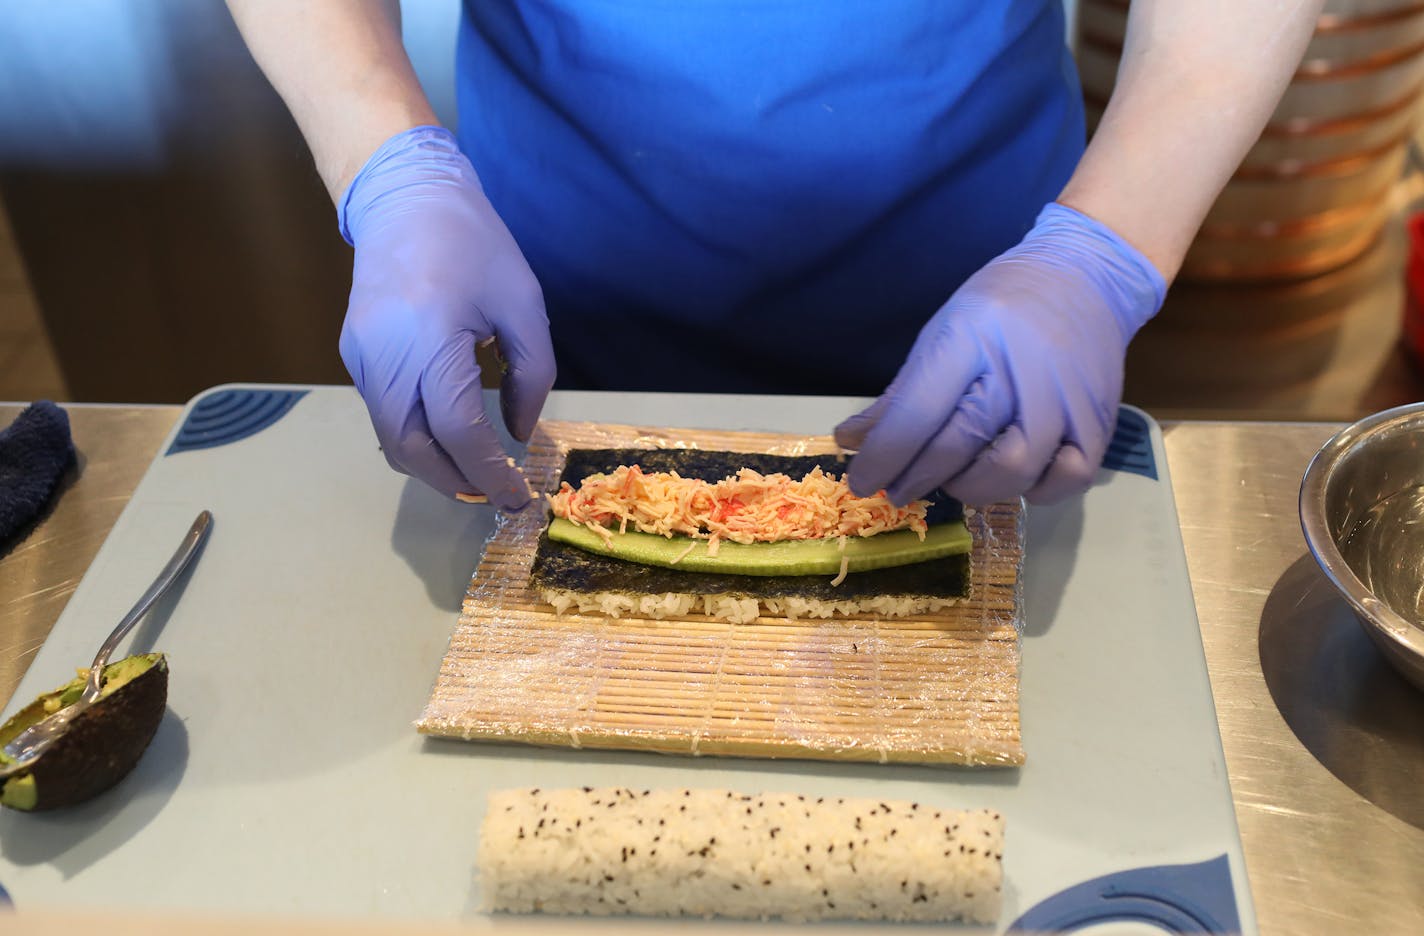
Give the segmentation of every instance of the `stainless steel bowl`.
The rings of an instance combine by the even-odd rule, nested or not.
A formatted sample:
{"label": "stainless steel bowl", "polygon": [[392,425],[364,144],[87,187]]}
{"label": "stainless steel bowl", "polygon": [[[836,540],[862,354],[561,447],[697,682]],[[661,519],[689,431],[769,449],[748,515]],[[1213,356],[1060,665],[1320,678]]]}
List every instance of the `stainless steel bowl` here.
{"label": "stainless steel bowl", "polygon": [[1399,673],[1424,690],[1424,570],[1424,402],[1392,409],[1367,417],[1341,431],[1321,448],[1303,476],[1299,506],[1303,531],[1309,549],[1329,580],[1352,608],[1365,631]]}

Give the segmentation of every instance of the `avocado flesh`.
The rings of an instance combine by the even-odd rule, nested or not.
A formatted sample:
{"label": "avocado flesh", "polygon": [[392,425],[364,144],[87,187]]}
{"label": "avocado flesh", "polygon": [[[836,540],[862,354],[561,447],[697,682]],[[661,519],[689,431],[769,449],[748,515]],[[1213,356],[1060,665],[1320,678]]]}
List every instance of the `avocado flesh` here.
{"label": "avocado flesh", "polygon": [[[107,665],[101,678],[99,699],[110,695],[148,669],[157,653],[124,658]],[[44,716],[48,716],[79,700],[89,676],[89,669],[78,669],[76,678],[60,689],[42,696]],[[9,741],[0,730],[0,746]],[[0,760],[5,756],[0,752]]]}
{"label": "avocado flesh", "polygon": [[[0,784],[0,805],[22,810],[46,809],[77,803],[107,789],[129,772],[147,747],[166,708],[167,666],[164,654],[152,653],[128,657],[105,666],[99,699],[70,723],[64,734],[22,772]],[[82,669],[74,680],[34,700],[0,727],[0,748],[28,727],[80,699],[88,672]],[[14,763],[1,750],[0,765]]]}
{"label": "avocado flesh", "polygon": [[38,792],[35,777],[31,773],[9,779],[0,790],[0,805],[22,811],[33,811],[38,803]]}

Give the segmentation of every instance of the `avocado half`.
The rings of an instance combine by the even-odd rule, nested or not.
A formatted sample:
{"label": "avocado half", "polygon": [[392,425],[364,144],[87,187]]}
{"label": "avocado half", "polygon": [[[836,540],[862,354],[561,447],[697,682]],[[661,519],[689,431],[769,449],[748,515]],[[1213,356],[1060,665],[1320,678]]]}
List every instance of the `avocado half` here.
{"label": "avocado half", "polygon": [[[5,780],[0,787],[0,805],[23,811],[40,811],[78,804],[110,788],[133,769],[150,743],[166,710],[168,670],[165,654],[151,653],[131,656],[106,665],[103,672],[100,697],[69,724],[66,731],[25,770]],[[31,725],[78,700],[89,672],[82,669],[73,681],[36,699],[0,726],[0,748]],[[0,752],[0,766],[12,762]]]}

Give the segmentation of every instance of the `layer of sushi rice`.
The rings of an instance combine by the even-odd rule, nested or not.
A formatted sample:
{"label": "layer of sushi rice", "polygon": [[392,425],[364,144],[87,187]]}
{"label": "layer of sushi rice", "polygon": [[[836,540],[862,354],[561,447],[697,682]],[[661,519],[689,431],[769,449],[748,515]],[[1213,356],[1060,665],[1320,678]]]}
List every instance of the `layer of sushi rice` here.
{"label": "layer of sushi rice", "polygon": [[479,849],[480,887],[485,910],[527,913],[778,918],[794,921],[837,919],[995,922],[1001,910],[1003,825],[1002,815],[986,810],[957,811],[892,800],[810,798],[792,794],[746,795],[723,790],[627,790],[610,787],[554,790],[507,790],[491,794]]}
{"label": "layer of sushi rice", "polygon": [[678,618],[699,613],[737,624],[750,623],[762,615],[792,620],[804,618],[828,618],[838,615],[872,614],[883,617],[900,617],[938,611],[961,602],[962,598],[886,596],[870,596],[834,601],[800,597],[763,598],[729,595],[705,595],[674,593],[632,594],[621,592],[585,592],[545,588],[540,596],[561,615],[569,612],[652,619]]}

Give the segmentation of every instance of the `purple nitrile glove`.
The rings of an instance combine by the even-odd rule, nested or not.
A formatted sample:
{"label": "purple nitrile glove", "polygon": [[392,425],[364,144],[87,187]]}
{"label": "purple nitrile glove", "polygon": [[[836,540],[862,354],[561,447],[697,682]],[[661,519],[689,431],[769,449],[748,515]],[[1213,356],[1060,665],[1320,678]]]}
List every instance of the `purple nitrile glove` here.
{"label": "purple nitrile glove", "polygon": [[340,354],[368,408],[375,432],[389,463],[447,495],[483,493],[500,509],[517,510],[531,499],[521,472],[507,459],[483,403],[475,345],[495,338],[507,367],[501,383],[501,408],[506,427],[520,441],[528,439],[555,378],[555,362],[541,289],[514,240],[485,197],[475,171],[447,129],[420,126],[391,137],[370,158],[347,189],[337,210],[342,234],[355,248],[353,285],[340,340]]}
{"label": "purple nitrile glove", "polygon": [[907,359],[890,386],[873,405],[835,428],[840,446],[857,451],[846,472],[851,489],[861,495],[885,489],[892,501],[902,504],[939,488],[969,504],[982,504],[1025,495],[1032,502],[1053,502],[1088,488],[1111,437],[1120,400],[1126,347],[1134,334],[1160,308],[1167,286],[1162,276],[1145,257],[1106,226],[1064,205],[1049,203],[1022,242],[970,276],[921,331]]}

